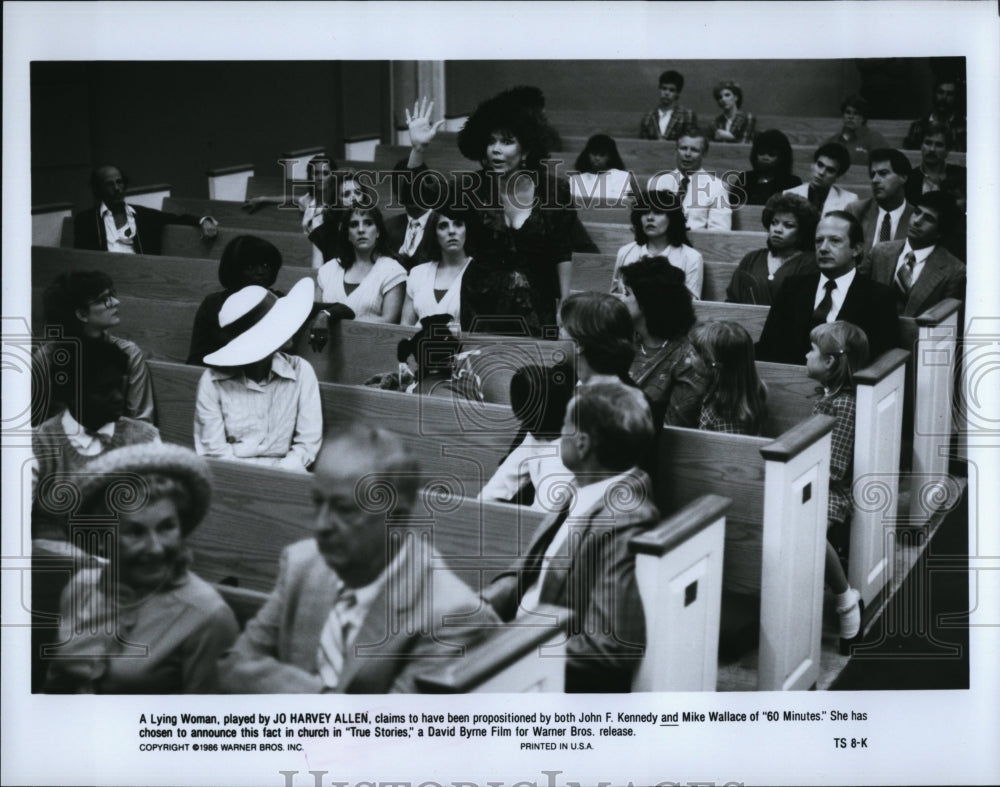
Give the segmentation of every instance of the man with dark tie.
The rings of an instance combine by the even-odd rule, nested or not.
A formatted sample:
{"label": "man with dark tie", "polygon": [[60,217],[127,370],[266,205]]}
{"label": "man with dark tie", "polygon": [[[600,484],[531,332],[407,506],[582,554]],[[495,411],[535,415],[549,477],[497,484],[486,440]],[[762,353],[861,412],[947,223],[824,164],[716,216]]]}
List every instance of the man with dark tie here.
{"label": "man with dark tie", "polygon": [[[500,621],[460,579],[442,565],[441,557],[406,527],[406,518],[416,499],[419,482],[419,465],[398,437],[381,429],[359,425],[326,440],[317,458],[312,479],[316,537],[294,544],[284,550],[275,590],[220,663],[220,686],[228,693],[378,693],[414,691],[416,673],[433,669],[465,654],[466,649]],[[451,615],[462,615],[462,626],[448,624]]]}
{"label": "man with dark tie", "polygon": [[689,126],[682,131],[676,143],[676,169],[653,175],[648,182],[649,192],[667,190],[678,195],[686,219],[687,229],[732,230],[732,212],[727,189],[721,180],[703,168],[702,163],[709,144],[704,132],[696,127]]}
{"label": "man with dark tie", "polygon": [[396,253],[400,262],[407,271],[423,263],[435,261],[430,259],[430,245],[427,240],[434,234],[435,212],[432,208],[440,204],[441,186],[438,173],[424,169],[416,171],[407,169],[407,160],[398,161],[392,174],[397,200],[405,208],[405,213],[386,219],[389,248]]}
{"label": "man with dark tie", "polygon": [[579,387],[566,412],[560,445],[562,463],[573,476],[567,479],[567,500],[560,512],[549,517],[537,529],[526,555],[484,590],[483,596],[504,620],[533,624],[533,611],[542,603],[568,608],[572,614],[567,649],[566,692],[629,692],[633,675],[645,652],[645,620],[635,577],[635,562],[627,547],[632,536],[655,524],[660,516],[652,500],[650,478],[636,466],[652,444],[654,429],[649,404],[639,389],[612,382]]}
{"label": "man with dark tie", "polygon": [[964,263],[945,249],[941,244],[958,218],[955,202],[950,195],[940,191],[927,193],[918,198],[905,239],[876,245],[871,251],[872,263],[872,280],[894,287],[899,313],[904,316],[917,316],[947,297],[965,300],[966,268]]}
{"label": "man with dark tie", "polygon": [[779,291],[769,312],[756,351],[757,360],[802,365],[811,346],[809,336],[811,329],[820,323],[841,320],[853,323],[862,329],[868,338],[872,360],[899,344],[900,338],[895,296],[891,288],[859,274],[857,266],[864,252],[864,238],[860,222],[851,214],[844,211],[834,211],[823,216],[816,230],[816,261],[820,272],[789,278]]}
{"label": "man with dark tie", "polygon": [[906,187],[912,168],[906,156],[898,150],[888,149],[878,149],[871,152],[869,162],[869,171],[872,187],[872,197],[850,203],[845,209],[861,222],[865,239],[866,254],[875,244],[905,238],[913,208],[906,201]]}

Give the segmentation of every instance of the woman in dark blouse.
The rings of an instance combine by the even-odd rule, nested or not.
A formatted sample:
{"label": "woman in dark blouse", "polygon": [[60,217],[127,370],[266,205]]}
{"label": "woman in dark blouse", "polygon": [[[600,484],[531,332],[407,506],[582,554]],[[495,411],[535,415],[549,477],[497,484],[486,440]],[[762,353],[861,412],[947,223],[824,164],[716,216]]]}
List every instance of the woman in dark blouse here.
{"label": "woman in dark blouse", "polygon": [[763,305],[770,305],[783,281],[790,276],[812,273],[817,270],[814,251],[815,232],[819,217],[817,211],[805,198],[790,194],[778,194],[769,199],[763,211],[762,223],[768,234],[767,247],[749,253],[742,259],[727,288],[727,302]]}
{"label": "woman in dark blouse", "polygon": [[[572,252],[572,231],[577,216],[568,185],[564,180],[553,177],[541,164],[547,154],[548,128],[535,108],[538,102],[525,100],[528,93],[541,95],[537,89],[521,87],[498,95],[478,105],[458,136],[459,150],[469,159],[480,162],[482,170],[469,176],[458,188],[459,193],[468,195],[481,217],[484,243],[478,259],[525,276],[530,287],[538,324],[526,326],[531,334],[556,325],[556,312],[559,302],[568,295]],[[431,105],[426,100],[417,104],[412,115],[407,111],[412,147],[408,168],[423,168],[425,151],[441,124],[430,122]]]}
{"label": "woman in dark blouse", "polygon": [[747,204],[754,205],[764,205],[770,197],[783,191],[801,184],[801,179],[792,173],[793,157],[791,145],[785,134],[776,129],[769,129],[758,134],[754,140],[750,154],[751,170],[740,172],[730,184],[730,200],[734,207]]}

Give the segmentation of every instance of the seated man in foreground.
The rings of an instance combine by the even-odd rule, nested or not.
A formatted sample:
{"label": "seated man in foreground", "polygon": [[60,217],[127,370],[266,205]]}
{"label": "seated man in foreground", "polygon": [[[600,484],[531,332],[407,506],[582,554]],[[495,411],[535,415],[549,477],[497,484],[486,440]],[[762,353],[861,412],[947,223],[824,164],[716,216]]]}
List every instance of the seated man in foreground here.
{"label": "seated man in foreground", "polygon": [[498,576],[482,593],[503,619],[531,623],[532,613],[541,603],[569,608],[572,615],[567,646],[566,692],[627,692],[645,649],[645,621],[635,576],[635,562],[627,547],[630,538],[658,522],[659,514],[652,500],[650,479],[637,466],[651,446],[654,432],[651,412],[641,390],[617,384],[599,384],[581,387],[567,408],[560,445],[563,464],[572,474],[564,508],[541,523],[525,556],[512,569]]}
{"label": "seated man in foreground", "polygon": [[[381,429],[359,426],[325,440],[316,462],[314,475],[315,537],[285,548],[274,592],[220,663],[220,686],[228,693],[381,693],[414,691],[414,676],[465,655],[466,647],[500,622],[487,606],[464,618],[462,627],[444,624],[447,615],[475,610],[482,605],[471,589],[443,566],[437,552],[422,547],[418,539],[408,537],[405,519],[415,501],[419,484],[419,467],[399,438]],[[391,510],[373,510],[373,503],[390,500]],[[392,534],[390,521],[404,526]]]}

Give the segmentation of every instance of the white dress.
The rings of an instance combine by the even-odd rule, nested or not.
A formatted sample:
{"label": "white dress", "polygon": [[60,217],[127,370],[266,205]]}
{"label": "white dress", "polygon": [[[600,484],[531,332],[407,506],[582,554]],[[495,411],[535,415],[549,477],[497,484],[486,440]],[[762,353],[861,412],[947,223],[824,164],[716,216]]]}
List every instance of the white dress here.
{"label": "white dress", "polygon": [[462,279],[467,262],[439,302],[435,297],[435,279],[439,262],[428,262],[415,266],[410,272],[407,280],[406,293],[411,300],[418,320],[430,315],[439,314],[449,314],[455,322],[460,320],[460,298]]}
{"label": "white dress", "polygon": [[[702,255],[695,249],[687,245],[681,247],[669,246],[657,256],[665,256],[672,265],[684,271],[685,277],[685,284],[696,300],[701,298],[703,279],[704,264]],[[621,268],[637,261],[648,254],[647,246],[632,242],[621,247],[618,251],[612,281],[612,291],[616,290],[621,280]]]}
{"label": "white dress", "polygon": [[399,263],[388,257],[381,257],[375,263],[370,271],[356,288],[348,295],[344,287],[344,271],[337,258],[327,262],[317,271],[318,301],[326,303],[343,303],[355,311],[355,319],[361,321],[377,321],[381,313],[384,296],[394,287],[406,280],[406,271]]}

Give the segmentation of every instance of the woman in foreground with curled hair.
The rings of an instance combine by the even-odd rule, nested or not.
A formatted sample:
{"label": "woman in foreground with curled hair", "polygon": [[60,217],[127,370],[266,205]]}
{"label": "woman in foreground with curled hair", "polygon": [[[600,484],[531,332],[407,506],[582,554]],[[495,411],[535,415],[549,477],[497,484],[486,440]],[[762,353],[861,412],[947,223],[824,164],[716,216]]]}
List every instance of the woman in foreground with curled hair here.
{"label": "woman in foreground with curled hair", "polygon": [[216,692],[216,661],[234,641],[238,631],[235,616],[214,588],[189,570],[190,556],[184,541],[207,513],[211,494],[209,470],[205,462],[188,449],[168,444],[147,444],[124,447],[103,455],[87,467],[87,476],[80,481],[80,513],[118,519],[109,552],[97,556],[101,564],[78,572],[62,595],[60,657],[51,660],[46,691],[58,693],[151,694]]}

